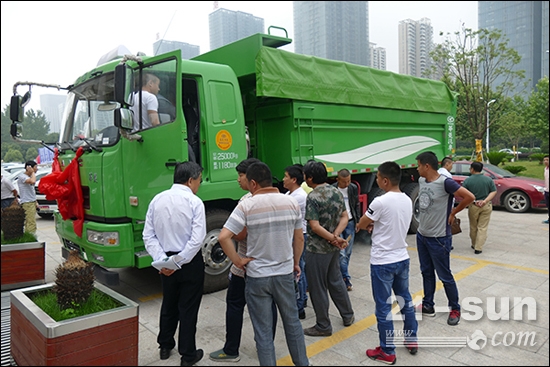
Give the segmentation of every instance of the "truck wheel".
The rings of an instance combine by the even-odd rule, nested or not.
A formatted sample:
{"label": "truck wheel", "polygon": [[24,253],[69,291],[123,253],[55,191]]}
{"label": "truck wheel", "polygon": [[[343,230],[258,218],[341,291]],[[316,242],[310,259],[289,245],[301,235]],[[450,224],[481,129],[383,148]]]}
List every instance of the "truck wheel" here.
{"label": "truck wheel", "polygon": [[204,294],[215,292],[227,288],[228,284],[228,276],[229,270],[232,264],[231,260],[227,257],[218,241],[218,236],[230,214],[229,211],[218,209],[206,212],[206,229],[207,233],[202,248],[202,252],[205,264]]}
{"label": "truck wheel", "polygon": [[418,183],[409,183],[403,188],[403,192],[411,198],[412,202],[413,210],[413,214],[408,232],[410,234],[416,234],[419,226],[419,206],[418,201],[419,187]]}
{"label": "truck wheel", "polygon": [[385,193],[381,188],[377,187],[373,187],[370,191],[367,196],[367,200],[368,204],[367,207],[370,206],[370,205],[375,198],[384,194]]}
{"label": "truck wheel", "polygon": [[527,211],[530,207],[530,201],[528,195],[523,192],[519,191],[513,191],[505,196],[504,201],[504,205],[507,211],[514,213],[523,213]]}

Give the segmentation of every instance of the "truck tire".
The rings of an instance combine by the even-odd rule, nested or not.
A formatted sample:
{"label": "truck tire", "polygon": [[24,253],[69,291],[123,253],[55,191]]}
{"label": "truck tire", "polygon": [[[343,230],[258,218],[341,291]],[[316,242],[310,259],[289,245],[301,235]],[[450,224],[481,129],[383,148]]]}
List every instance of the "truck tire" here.
{"label": "truck tire", "polygon": [[381,188],[377,187],[373,187],[369,192],[367,196],[367,201],[368,203],[367,207],[370,206],[370,205],[375,198],[384,194],[385,193]]}
{"label": "truck tire", "polygon": [[228,275],[232,262],[224,253],[221,246],[218,241],[218,236],[230,214],[228,210],[215,209],[206,212],[206,229],[207,233],[202,248],[202,252],[205,264],[205,272],[204,289],[203,293],[206,294],[218,291],[227,288],[228,284]]}
{"label": "truck tire", "polygon": [[419,226],[419,219],[418,221],[419,213],[418,195],[419,193],[419,184],[414,182],[408,184],[403,188],[403,192],[411,198],[412,202],[413,210],[413,214],[408,232],[410,234],[416,234]]}

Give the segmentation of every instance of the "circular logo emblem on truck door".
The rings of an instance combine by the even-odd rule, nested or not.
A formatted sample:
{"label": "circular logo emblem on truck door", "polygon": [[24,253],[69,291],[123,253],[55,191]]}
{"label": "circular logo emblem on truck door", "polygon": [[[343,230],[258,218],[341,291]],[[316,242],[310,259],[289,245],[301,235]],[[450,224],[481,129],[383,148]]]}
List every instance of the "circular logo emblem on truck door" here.
{"label": "circular logo emblem on truck door", "polygon": [[230,148],[232,144],[232,137],[230,133],[226,130],[220,130],[216,135],[216,143],[218,147],[222,150],[226,150]]}

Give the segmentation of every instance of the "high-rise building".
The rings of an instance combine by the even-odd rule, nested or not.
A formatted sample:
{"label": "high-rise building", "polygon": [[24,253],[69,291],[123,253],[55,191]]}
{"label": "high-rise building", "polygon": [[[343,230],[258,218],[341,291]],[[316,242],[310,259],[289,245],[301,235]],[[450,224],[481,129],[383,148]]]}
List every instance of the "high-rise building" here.
{"label": "high-rise building", "polygon": [[520,62],[513,70],[524,70],[527,79],[531,79],[530,86],[526,91],[520,84],[511,94],[522,94],[526,95],[531,92],[542,77],[549,75],[549,1],[478,1],[478,28],[491,30],[500,29],[505,37],[509,39],[508,46],[516,50],[521,56]]}
{"label": "high-rise building", "polygon": [[369,41],[368,1],[293,1],[294,29],[294,49],[296,53],[343,61],[366,66],[370,66]]}
{"label": "high-rise building", "polygon": [[218,8],[209,14],[209,26],[210,48],[212,50],[257,33],[264,33],[264,19],[245,12],[228,10],[223,8]]}
{"label": "high-rise building", "polygon": [[381,47],[376,47],[376,44],[371,42],[369,45],[370,58],[371,62],[371,67],[381,70],[386,70],[386,49]]}
{"label": "high-rise building", "polygon": [[50,133],[59,133],[61,128],[61,122],[63,114],[66,99],[66,95],[46,94],[41,94],[40,97],[40,109],[44,114],[47,120],[50,124]]}
{"label": "high-rise building", "polygon": [[153,45],[153,53],[155,56],[161,54],[171,51],[177,50],[181,50],[181,54],[183,59],[190,59],[200,54],[200,46],[178,41],[170,41],[162,39],[157,39]]}
{"label": "high-rise building", "polygon": [[419,77],[426,77],[425,72],[431,67],[432,61],[429,55],[433,48],[433,29],[430,19],[423,18],[418,21],[408,19],[400,21],[398,25],[398,38],[399,60],[399,73]]}

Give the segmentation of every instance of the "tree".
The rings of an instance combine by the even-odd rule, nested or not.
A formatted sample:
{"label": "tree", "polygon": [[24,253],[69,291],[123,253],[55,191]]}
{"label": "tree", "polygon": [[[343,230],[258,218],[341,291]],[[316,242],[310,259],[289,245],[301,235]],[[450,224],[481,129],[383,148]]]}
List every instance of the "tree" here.
{"label": "tree", "polygon": [[27,149],[25,156],[26,161],[32,160],[36,161],[38,154],[38,149],[34,146]]}
{"label": "tree", "polygon": [[[457,108],[457,130],[477,140],[482,140],[485,136],[487,128],[494,124],[500,111],[500,100],[513,91],[518,83],[524,81],[525,71],[515,71],[511,69],[520,62],[521,57],[515,49],[508,47],[508,41],[499,30],[480,29],[476,31],[465,27],[453,34],[447,33],[444,42],[436,46],[430,54],[434,62],[430,72],[435,76],[437,71],[442,69],[443,75],[442,80],[446,82],[450,89],[458,93]],[[487,115],[488,103],[493,99],[497,100],[490,107],[490,125],[487,124]]]}
{"label": "tree", "polygon": [[528,128],[532,135],[539,138],[548,146],[549,140],[549,79],[547,75],[544,78],[540,79],[536,86],[536,89],[531,93],[527,103],[526,116],[527,124]]}
{"label": "tree", "polygon": [[24,161],[23,155],[22,155],[21,151],[15,149],[11,149],[5,154],[4,158],[4,162],[19,162],[23,163]]}
{"label": "tree", "polygon": [[31,109],[26,112],[24,120],[22,124],[23,130],[23,138],[30,140],[44,140],[49,133],[50,128],[50,124],[47,120],[44,114],[41,110],[35,111]]}

